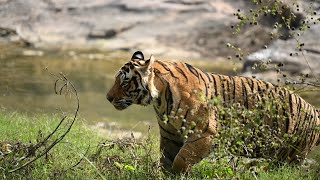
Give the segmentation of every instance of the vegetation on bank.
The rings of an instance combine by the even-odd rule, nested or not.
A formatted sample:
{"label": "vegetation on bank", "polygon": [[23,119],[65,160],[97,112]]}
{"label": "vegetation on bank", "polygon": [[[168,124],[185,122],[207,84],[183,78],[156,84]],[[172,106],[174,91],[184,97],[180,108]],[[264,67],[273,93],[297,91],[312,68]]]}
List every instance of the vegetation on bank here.
{"label": "vegetation on bank", "polygon": [[18,165],[19,161],[28,150],[41,139],[41,137],[52,132],[59,122],[59,115],[43,115],[31,116],[15,113],[10,113],[0,112],[0,142],[1,146],[0,161],[0,172],[1,178],[14,179],[22,178],[43,179],[130,179],[168,179],[185,178],[192,179],[207,178],[230,179],[234,178],[245,179],[253,179],[257,178],[262,179],[312,179],[316,178],[320,168],[320,150],[315,151],[312,158],[319,159],[312,167],[284,165],[280,167],[265,169],[261,168],[256,169],[248,168],[242,171],[234,171],[232,165],[224,159],[214,162],[209,157],[195,165],[192,171],[189,175],[185,174],[177,175],[162,172],[159,163],[159,157],[160,155],[158,138],[147,134],[143,139],[138,140],[133,137],[119,140],[107,140],[108,137],[99,137],[96,133],[89,129],[79,121],[75,123],[72,129],[63,140],[44,156],[35,161],[31,164],[21,169],[11,173],[7,172]]}

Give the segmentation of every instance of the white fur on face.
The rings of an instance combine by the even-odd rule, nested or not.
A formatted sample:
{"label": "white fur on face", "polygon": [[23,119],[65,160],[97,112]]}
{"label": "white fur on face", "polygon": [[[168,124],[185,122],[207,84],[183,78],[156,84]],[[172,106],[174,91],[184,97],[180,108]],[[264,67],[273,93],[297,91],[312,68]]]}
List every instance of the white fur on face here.
{"label": "white fur on face", "polygon": [[148,81],[148,85],[151,96],[153,99],[157,98],[159,94],[159,92],[156,88],[154,84],[154,77],[155,75],[153,71],[152,71],[149,76]]}

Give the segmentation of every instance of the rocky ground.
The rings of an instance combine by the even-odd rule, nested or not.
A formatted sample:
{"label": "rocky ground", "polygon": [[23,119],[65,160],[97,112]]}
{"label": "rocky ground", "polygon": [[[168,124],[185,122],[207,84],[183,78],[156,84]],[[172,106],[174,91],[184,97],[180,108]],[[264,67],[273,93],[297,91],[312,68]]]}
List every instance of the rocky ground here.
{"label": "rocky ground", "polygon": [[[319,40],[320,24],[317,24],[307,31],[300,37],[283,40],[279,39],[274,41],[267,49],[263,49],[250,54],[246,59],[243,71],[246,72],[246,75],[252,75],[256,76],[260,79],[264,79],[270,81],[274,80],[277,73],[273,67],[279,67],[281,71],[291,76],[299,76],[309,74],[307,75],[319,80],[320,74],[320,42]],[[257,69],[262,66],[269,66],[269,71],[268,69],[263,72],[256,70],[251,69],[256,64]],[[303,44],[300,51],[299,48],[299,44]],[[278,73],[279,77],[283,76]]]}
{"label": "rocky ground", "polygon": [[[300,56],[296,56],[292,50],[297,46],[296,40],[292,38],[270,39],[270,32],[273,27],[274,19],[265,17],[260,25],[249,28],[245,28],[238,35],[234,35],[230,26],[238,22],[234,14],[238,9],[247,10],[253,7],[250,1],[242,0],[159,0],[155,1],[147,0],[62,0],[55,1],[51,0],[0,0],[0,41],[7,43],[21,41],[27,45],[47,49],[88,49],[117,50],[134,51],[138,49],[142,50],[148,54],[154,54],[167,57],[182,59],[186,58],[193,59],[205,58],[210,59],[235,55],[234,50],[226,47],[227,42],[241,48],[245,54],[252,54],[245,58],[244,71],[251,71],[251,66],[257,62],[266,61],[271,58],[275,64],[284,60],[288,65],[288,69],[294,73],[301,73],[310,70]],[[305,45],[304,55],[309,61],[311,67],[319,74],[320,42],[319,25],[315,25],[301,37]],[[297,1],[301,4],[299,12],[292,11],[301,17],[306,15],[302,11],[311,7],[319,14],[320,0]],[[269,49],[262,49],[266,44]],[[290,56],[291,52],[295,56]],[[290,29],[287,33],[291,34]]]}

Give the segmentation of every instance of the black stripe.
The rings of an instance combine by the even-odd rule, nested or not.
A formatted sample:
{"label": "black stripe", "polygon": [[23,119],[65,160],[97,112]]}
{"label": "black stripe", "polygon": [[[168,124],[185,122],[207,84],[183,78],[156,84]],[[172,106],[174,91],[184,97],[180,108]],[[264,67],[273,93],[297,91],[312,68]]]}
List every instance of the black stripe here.
{"label": "black stripe", "polygon": [[299,122],[296,122],[296,124],[292,133],[295,133],[297,130],[301,122],[300,117],[301,114],[300,114],[302,106],[300,97],[299,97],[295,94],[294,94],[297,100],[298,100],[297,105],[297,116],[295,120]]}
{"label": "black stripe", "polygon": [[[316,116],[315,120],[320,119],[320,111],[318,109],[314,109],[316,110]],[[317,134],[319,135],[318,138],[317,142],[316,143],[317,146],[320,145],[320,132],[319,130]],[[319,123],[318,126],[319,128]]]}
{"label": "black stripe", "polygon": [[292,95],[293,94],[289,93],[289,102],[290,110],[290,114],[293,114],[293,108]]}
{"label": "black stripe", "polygon": [[[247,83],[250,86],[249,89],[246,89],[252,92],[248,92],[252,94],[253,92],[252,88],[251,88],[252,84],[250,85],[250,83],[249,80],[251,80],[251,83],[252,83],[252,80],[250,78],[245,78]],[[248,95],[248,94],[247,95]],[[249,96],[248,97],[249,97]]]}
{"label": "black stripe", "polygon": [[217,83],[214,76],[216,75],[212,74],[213,79],[214,83],[215,95],[217,98],[218,94]]}
{"label": "black stripe", "polygon": [[162,95],[160,93],[159,96],[157,99],[157,105],[160,106],[161,106],[161,99]]}
{"label": "black stripe", "polygon": [[[157,76],[160,80],[163,85],[167,84],[165,83],[166,81],[161,77],[163,76],[161,76],[157,73],[154,75]],[[155,70],[156,70],[156,69],[155,68]],[[159,73],[160,73],[160,72],[159,71]]]}
{"label": "black stripe", "polygon": [[312,131],[310,137],[310,138],[309,146],[310,148],[313,143],[315,139],[316,133],[316,129],[315,131],[316,126],[317,118],[316,120],[317,116],[316,118],[317,113],[315,109],[315,108],[312,107],[312,108],[313,115],[311,115],[312,117],[311,116],[312,123],[312,127],[311,125]]}
{"label": "black stripe", "polygon": [[200,76],[205,86],[206,96],[207,98],[208,96],[208,89],[207,84],[205,80],[201,74],[200,75]]}
{"label": "black stripe", "polygon": [[306,106],[304,110],[305,115],[302,126],[301,127],[302,132],[305,132],[306,129],[305,129],[307,125],[307,122],[309,110],[310,107],[309,104],[305,103]]}
{"label": "black stripe", "polygon": [[175,76],[168,66],[164,63],[160,61],[156,61],[162,66],[163,66],[163,68],[167,70],[171,75],[172,77],[177,78],[179,78]]}
{"label": "black stripe", "polygon": [[235,77],[229,77],[232,79],[234,87],[233,96],[233,101],[236,102],[236,84]]}
{"label": "black stripe", "polygon": [[194,77],[195,75],[199,80],[199,82],[200,84],[199,73],[194,67],[187,63],[185,63],[186,66],[193,75],[194,73]]}
{"label": "black stripe", "polygon": [[167,108],[167,112],[165,113],[169,114],[170,114],[170,113],[173,108],[173,102],[174,104],[173,99],[172,93],[170,89],[170,85],[168,82],[167,85],[165,95],[166,102],[167,104],[166,103]]}
{"label": "black stripe", "polygon": [[286,97],[285,95],[285,91],[283,89],[279,89],[278,95],[279,93],[280,99],[281,99],[283,103],[281,104],[282,108],[282,114],[284,119],[285,117],[285,131],[283,132],[288,133],[289,127],[289,116],[288,116],[286,108],[285,109],[286,104],[285,97]]}
{"label": "black stripe", "polygon": [[132,83],[133,81],[136,89],[137,88],[139,87],[138,81],[136,76],[133,76],[131,79]]}
{"label": "black stripe", "polygon": [[255,88],[256,83],[257,85],[257,80],[255,79],[251,79],[252,83],[251,90],[252,88],[252,93],[256,93],[254,92],[258,90],[256,89]]}
{"label": "black stripe", "polygon": [[223,102],[225,102],[225,88],[224,90],[225,86],[224,88],[224,83],[222,79],[221,75],[218,75],[218,76],[220,80],[222,89],[223,97]]}
{"label": "black stripe", "polygon": [[142,81],[142,77],[140,73],[139,72],[135,70],[136,71],[134,71],[137,76],[139,76],[140,80],[140,82],[142,82],[141,79]]}
{"label": "black stripe", "polygon": [[137,103],[137,104],[141,104],[142,100],[144,97],[145,96],[142,95],[138,96]]}
{"label": "black stripe", "polygon": [[173,161],[175,157],[176,156],[171,155],[170,153],[172,153],[172,149],[169,153],[168,151],[166,148],[164,148],[162,149],[163,153],[163,156],[173,162]]}
{"label": "black stripe", "polygon": [[163,136],[160,137],[171,142],[178,147],[182,148],[181,147],[183,146],[183,142],[182,141],[180,142],[173,140]]}
{"label": "black stripe", "polygon": [[184,72],[180,67],[177,66],[175,67],[177,71],[183,75],[186,79],[187,83],[188,82],[188,78],[186,74]]}
{"label": "black stripe", "polygon": [[[244,84],[244,87],[246,90],[246,103],[247,103],[246,107],[249,108],[249,100],[250,98],[254,98],[252,95],[253,92],[252,91],[250,95],[251,88],[250,87],[248,88],[247,89],[246,84]],[[248,86],[250,86],[249,79],[250,78],[245,78],[246,82],[247,82]],[[254,101],[254,99],[251,101],[250,102]],[[244,83],[244,81],[242,82]]]}
{"label": "black stripe", "polygon": [[231,102],[231,100],[230,93],[231,95],[230,88],[230,83],[229,85],[230,81],[230,79],[228,76],[228,80],[225,80],[227,85],[227,91],[228,97],[228,101]]}
{"label": "black stripe", "polygon": [[164,127],[160,124],[162,123],[158,123],[160,130],[161,131],[167,133],[169,135],[176,137],[177,135],[176,134],[169,131]]}
{"label": "black stripe", "polygon": [[258,93],[261,94],[262,92],[262,86],[261,88],[260,83],[264,83],[263,82],[259,80],[257,83],[258,89]]}
{"label": "black stripe", "polygon": [[163,136],[161,136],[161,138],[170,142],[176,146],[180,148],[184,145],[182,144],[184,144],[182,140],[180,141],[176,141]]}
{"label": "black stripe", "polygon": [[305,140],[300,143],[300,148],[304,143],[305,147],[304,145],[303,149],[306,147],[307,143],[307,137],[309,132],[308,131],[310,127],[311,123],[309,122],[311,118],[310,112],[310,108],[313,108],[308,104],[307,103],[308,107],[306,110],[304,122],[302,130],[303,133],[304,131],[304,136],[303,139]]}
{"label": "black stripe", "polygon": [[259,91],[261,95],[262,102],[265,106],[266,103],[265,100],[264,96],[265,98],[266,92],[268,94],[267,86],[266,86],[266,82],[262,81],[259,81],[266,87],[264,89],[259,88],[261,89]]}
{"label": "black stripe", "polygon": [[265,82],[266,86],[266,89],[270,89],[270,87],[269,83]]}
{"label": "black stripe", "polygon": [[[275,97],[275,96],[277,89],[277,87],[275,87],[274,91],[271,90],[269,94],[270,96],[269,102],[271,99],[272,101],[272,107],[275,105],[277,112],[276,112],[278,115],[279,111],[279,107],[278,102],[276,102],[274,101],[278,99]],[[273,124],[276,129],[277,131],[279,127],[279,120],[278,118],[274,118],[273,120]]]}
{"label": "black stripe", "polygon": [[242,78],[239,79],[241,79],[242,89],[244,102],[243,102],[245,107],[248,109],[248,102],[247,91],[245,87],[245,85]]}
{"label": "black stripe", "polygon": [[176,117],[181,104],[181,100],[180,100],[176,109],[175,115]]}
{"label": "black stripe", "polygon": [[256,88],[254,94],[255,92],[255,96],[257,99],[257,103],[261,102],[261,99],[260,92],[261,94],[260,90],[261,92],[260,81],[256,79],[253,79],[253,82],[255,86],[256,84]]}
{"label": "black stripe", "polygon": [[[163,121],[163,115],[159,112],[155,106],[154,105],[154,109],[159,120]],[[158,123],[159,125],[159,122]]]}
{"label": "black stripe", "polygon": [[306,130],[310,130],[313,124],[312,120],[313,118],[313,110],[312,112],[313,108],[310,104],[310,110],[308,111],[309,113],[309,117]]}
{"label": "black stripe", "polygon": [[[246,78],[247,81],[250,86],[252,93],[254,92],[254,83],[252,79],[247,77]],[[249,81],[250,79],[250,83]]]}
{"label": "black stripe", "polygon": [[261,85],[261,81],[260,80],[256,80],[256,84],[257,88],[256,86],[256,92],[255,93],[259,103],[260,105],[262,101],[262,96],[261,95],[263,92]]}
{"label": "black stripe", "polygon": [[208,79],[209,82],[213,82],[212,81],[208,73],[204,71],[203,72],[200,68],[200,71],[204,74],[205,74]]}

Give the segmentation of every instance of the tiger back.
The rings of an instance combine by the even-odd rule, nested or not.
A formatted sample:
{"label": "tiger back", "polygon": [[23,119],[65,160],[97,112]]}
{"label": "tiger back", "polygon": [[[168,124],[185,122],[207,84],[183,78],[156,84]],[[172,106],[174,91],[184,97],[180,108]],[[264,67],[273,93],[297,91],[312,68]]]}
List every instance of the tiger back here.
{"label": "tiger back", "polygon": [[153,105],[158,121],[160,132],[160,148],[162,155],[160,160],[164,168],[175,172],[188,171],[193,165],[201,160],[209,154],[212,149],[212,141],[219,131],[219,125],[217,119],[217,111],[208,103],[215,98],[220,98],[222,103],[226,105],[236,103],[248,109],[254,109],[257,102],[262,102],[268,97],[274,99],[280,99],[280,103],[278,113],[286,117],[285,121],[277,122],[270,118],[269,125],[275,127],[280,128],[282,133],[295,134],[300,134],[304,136],[296,142],[296,148],[289,149],[284,153],[291,158],[284,158],[294,162],[297,154],[304,156],[319,142],[319,136],[320,132],[316,130],[320,125],[319,111],[296,94],[282,87],[276,86],[270,83],[251,78],[236,76],[228,76],[204,72],[186,63],[178,62],[168,62],[156,60],[152,55],[149,59],[145,60],[142,52],[138,51],[133,54],[130,61],[123,66],[116,75],[115,83],[108,93],[106,98],[119,110],[123,110],[132,104],[147,105]]}

